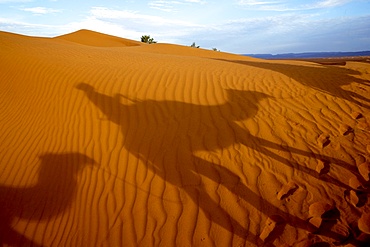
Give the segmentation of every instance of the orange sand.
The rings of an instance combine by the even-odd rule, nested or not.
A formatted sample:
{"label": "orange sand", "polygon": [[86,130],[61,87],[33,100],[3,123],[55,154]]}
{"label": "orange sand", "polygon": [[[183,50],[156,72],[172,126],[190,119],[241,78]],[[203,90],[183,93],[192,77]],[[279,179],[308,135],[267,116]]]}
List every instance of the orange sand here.
{"label": "orange sand", "polygon": [[54,38],[38,38],[0,32],[0,243],[4,246],[302,246],[325,242],[332,246],[336,244],[355,246],[370,240],[367,235],[359,230],[357,222],[363,214],[370,212],[369,183],[366,179],[366,161],[370,161],[370,63],[349,62],[344,66],[334,65],[330,66],[301,61],[267,61],[218,52],[167,44],[146,44],[84,30]]}

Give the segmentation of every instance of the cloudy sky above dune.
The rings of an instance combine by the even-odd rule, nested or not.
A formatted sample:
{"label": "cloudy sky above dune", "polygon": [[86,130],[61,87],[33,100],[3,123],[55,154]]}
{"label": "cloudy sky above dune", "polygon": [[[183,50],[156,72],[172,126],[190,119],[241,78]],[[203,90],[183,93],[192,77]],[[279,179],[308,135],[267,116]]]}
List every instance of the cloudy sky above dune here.
{"label": "cloudy sky above dune", "polygon": [[210,49],[214,47],[223,51],[241,54],[252,53],[277,53],[323,51],[353,51],[370,50],[370,0],[223,0],[146,0],[141,1],[129,0],[82,1],[58,0],[0,0],[0,30],[29,35],[52,37],[82,29],[88,29],[131,39],[140,40],[141,35],[149,35],[159,42],[186,45],[190,45],[194,42],[203,48]]}

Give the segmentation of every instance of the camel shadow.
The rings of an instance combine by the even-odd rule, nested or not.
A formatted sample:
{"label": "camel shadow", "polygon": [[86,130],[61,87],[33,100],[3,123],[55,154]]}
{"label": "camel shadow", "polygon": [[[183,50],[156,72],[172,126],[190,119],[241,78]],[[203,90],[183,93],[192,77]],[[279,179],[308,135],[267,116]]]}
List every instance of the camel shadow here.
{"label": "camel shadow", "polygon": [[0,186],[0,245],[17,246],[42,246],[18,232],[11,227],[13,220],[18,219],[35,220],[37,221],[50,219],[59,215],[66,211],[73,201],[76,191],[77,182],[76,177],[86,166],[95,164],[94,160],[80,153],[63,153],[57,154],[51,153],[47,153],[40,156],[41,163],[39,168],[37,184],[32,186],[23,188],[19,187]]}
{"label": "camel shadow", "polygon": [[[343,86],[348,85],[354,82],[366,86],[370,86],[370,81],[354,77],[355,76],[360,74],[360,72],[350,69],[337,66],[323,65],[314,67],[312,66],[285,64],[249,61],[227,60],[220,60],[226,62],[230,62],[278,72],[287,76],[304,85],[308,86],[317,90],[348,101],[356,104],[365,108],[370,109],[370,99],[359,94],[342,88]],[[362,90],[367,90],[362,87],[359,88]],[[358,100],[360,100],[367,103],[364,104]]]}
{"label": "camel shadow", "polygon": [[[91,86],[85,83],[80,83],[75,87],[83,92],[86,96],[104,115],[108,120],[120,126],[123,137],[123,147],[139,159],[151,170],[165,181],[184,191],[205,214],[208,219],[230,232],[249,242],[260,245],[262,241],[259,237],[249,232],[208,194],[203,185],[203,179],[207,178],[214,182],[223,186],[234,195],[241,198],[267,216],[278,215],[284,219],[285,223],[297,228],[312,231],[314,226],[305,220],[285,212],[262,198],[244,185],[238,175],[224,166],[221,161],[211,161],[198,157],[195,153],[199,151],[211,152],[239,144],[255,150],[284,164],[317,177],[315,171],[304,167],[278,155],[269,149],[290,152],[310,157],[325,158],[345,167],[350,167],[345,162],[321,155],[311,153],[291,147],[284,148],[279,145],[252,135],[245,129],[239,126],[236,122],[252,118],[257,114],[259,102],[270,97],[266,94],[252,91],[226,90],[228,96],[226,103],[215,105],[199,105],[175,101],[138,100],[119,94],[111,96],[98,92]],[[328,181],[345,186],[334,179],[328,179]],[[335,232],[330,235],[335,236]],[[338,240],[342,236],[337,236]]]}

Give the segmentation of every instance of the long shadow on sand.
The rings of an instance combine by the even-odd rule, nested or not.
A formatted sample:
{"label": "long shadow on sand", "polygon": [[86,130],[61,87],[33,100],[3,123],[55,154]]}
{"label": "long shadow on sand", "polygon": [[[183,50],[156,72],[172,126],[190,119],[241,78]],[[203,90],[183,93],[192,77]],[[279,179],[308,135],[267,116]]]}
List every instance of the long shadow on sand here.
{"label": "long shadow on sand", "polygon": [[[226,187],[230,192],[239,197],[267,216],[278,215],[282,217],[287,224],[309,231],[314,227],[306,221],[287,213],[273,205],[259,196],[242,183],[236,174],[223,166],[220,161],[213,162],[197,157],[194,153],[198,151],[206,151],[210,152],[229,147],[236,144],[242,144],[278,161],[284,164],[316,177],[316,172],[311,169],[293,163],[289,160],[278,155],[270,149],[329,160],[350,169],[350,164],[332,158],[307,152],[291,147],[287,148],[251,135],[247,130],[240,127],[236,122],[253,117],[258,112],[258,103],[269,96],[262,93],[249,91],[227,90],[228,101],[219,105],[199,105],[174,101],[162,101],[129,99],[119,94],[111,96],[100,93],[91,86],[85,83],[81,83],[76,87],[84,92],[87,97],[105,116],[108,120],[120,126],[122,131],[124,148],[141,160],[150,169],[167,182],[183,190],[204,212],[208,219],[234,234],[252,243],[261,244],[261,239],[247,231],[237,220],[233,218],[216,202],[212,199],[202,185],[202,176]],[[339,240],[342,237],[331,232],[330,236]],[[334,183],[345,186],[334,179],[328,179]]]}
{"label": "long shadow on sand", "polygon": [[58,154],[48,153],[40,156],[41,163],[38,173],[38,180],[36,185],[29,187],[12,187],[0,185],[0,246],[41,246],[12,228],[13,221],[17,219],[42,221],[53,218],[63,213],[73,202],[76,191],[76,176],[85,166],[95,164],[94,160],[80,153],[62,153]]}
{"label": "long shadow on sand", "polygon": [[[293,79],[302,84],[310,87],[322,92],[327,93],[335,97],[338,97],[368,109],[370,109],[370,99],[359,94],[342,88],[344,86],[353,83],[358,83],[358,84],[370,87],[370,81],[354,77],[361,74],[360,72],[350,69],[337,66],[323,65],[317,65],[316,67],[299,65],[285,64],[263,62],[231,60],[220,60],[226,62],[230,62],[245,65],[273,71],[281,73]],[[359,100],[366,102],[366,104],[361,103]],[[360,89],[365,90],[362,86]]]}

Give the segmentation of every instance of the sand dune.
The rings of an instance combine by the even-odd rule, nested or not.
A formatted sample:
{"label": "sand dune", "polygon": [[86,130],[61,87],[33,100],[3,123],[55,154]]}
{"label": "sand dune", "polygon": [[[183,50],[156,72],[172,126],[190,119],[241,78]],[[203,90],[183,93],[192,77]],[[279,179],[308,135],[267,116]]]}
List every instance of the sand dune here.
{"label": "sand dune", "polygon": [[80,30],[69,34],[63,35],[56,37],[56,39],[60,39],[80,44],[85,45],[100,47],[115,47],[134,46],[138,46],[145,45],[144,43],[137,41],[135,41],[114,36],[103,34],[96,32],[88,30]]}
{"label": "sand dune", "polygon": [[370,125],[370,64],[350,61],[343,65],[326,65],[301,61],[268,61],[219,52],[167,44],[147,44],[85,30],[53,38],[28,37],[0,31],[0,171],[0,241],[3,246],[328,246],[357,246],[368,243],[366,220],[370,211],[369,197]]}

